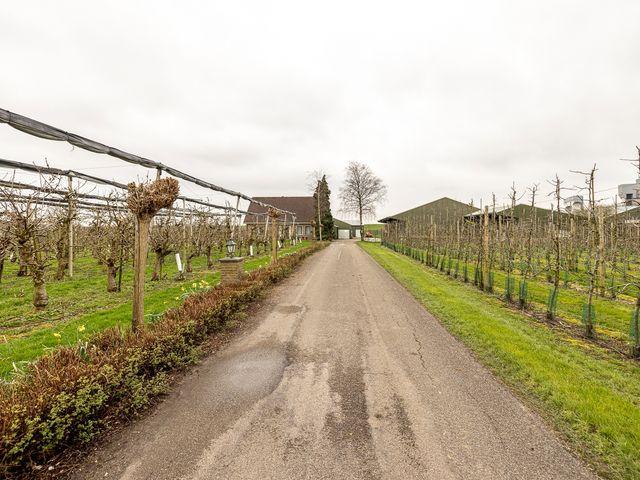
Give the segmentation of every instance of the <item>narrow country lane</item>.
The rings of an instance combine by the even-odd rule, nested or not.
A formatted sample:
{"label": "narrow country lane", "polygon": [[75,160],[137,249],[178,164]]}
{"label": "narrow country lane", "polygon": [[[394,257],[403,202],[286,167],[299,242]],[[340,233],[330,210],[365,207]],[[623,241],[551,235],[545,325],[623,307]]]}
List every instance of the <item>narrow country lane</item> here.
{"label": "narrow country lane", "polygon": [[151,415],[127,428],[93,455],[75,472],[75,478],[166,479],[492,479],[587,479],[596,477],[564,446],[542,421],[487,372],[427,311],[353,242],[336,242],[304,263],[296,273],[273,290],[256,314],[255,327],[194,369]]}

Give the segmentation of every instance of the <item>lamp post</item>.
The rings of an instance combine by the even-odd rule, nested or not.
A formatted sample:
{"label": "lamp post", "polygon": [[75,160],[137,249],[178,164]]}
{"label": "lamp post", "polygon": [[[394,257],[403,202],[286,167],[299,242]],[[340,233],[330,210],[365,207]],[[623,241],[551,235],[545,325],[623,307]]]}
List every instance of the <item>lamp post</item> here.
{"label": "lamp post", "polygon": [[220,263],[221,283],[226,284],[234,283],[240,281],[244,275],[244,259],[241,257],[235,257],[236,242],[230,239],[226,243],[227,257],[220,259]]}
{"label": "lamp post", "polygon": [[227,252],[229,258],[233,258],[235,256],[234,255],[236,244],[233,240],[232,240],[231,239],[226,242],[226,246]]}

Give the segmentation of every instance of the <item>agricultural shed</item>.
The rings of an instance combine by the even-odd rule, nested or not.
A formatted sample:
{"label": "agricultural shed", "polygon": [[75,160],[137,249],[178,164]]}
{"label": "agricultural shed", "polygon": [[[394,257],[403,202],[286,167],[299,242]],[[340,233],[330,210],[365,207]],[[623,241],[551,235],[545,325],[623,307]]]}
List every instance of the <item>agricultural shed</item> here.
{"label": "agricultural shed", "polygon": [[640,221],[640,206],[633,206],[631,207],[627,207],[623,209],[619,209],[617,214],[619,218],[623,219],[623,221],[631,223],[636,223]]}
{"label": "agricultural shed", "polygon": [[336,218],[334,218],[334,238],[339,239],[349,239],[354,238],[353,226],[346,222]]}
{"label": "agricultural shed", "polygon": [[383,218],[378,222],[386,224],[405,222],[410,220],[430,222],[432,218],[433,223],[446,223],[455,221],[477,210],[473,205],[457,201],[447,197],[444,197],[411,209]]}
{"label": "agricultural shed", "polygon": [[[521,203],[516,205],[511,212],[511,207],[501,207],[495,209],[495,218],[501,217],[504,219],[512,218],[516,221],[527,221],[534,218],[539,222],[547,223],[551,221],[553,215],[557,214],[548,209],[533,206]],[[465,218],[473,220],[477,220],[483,217],[484,213],[483,208],[466,215]],[[493,209],[490,205],[489,210],[489,215],[491,219],[494,215]],[[561,212],[562,215],[568,217],[567,213]]]}
{"label": "agricultural shed", "polygon": [[[315,224],[314,218],[315,214],[314,199],[312,196],[292,196],[288,197],[283,196],[279,197],[252,197],[258,202],[271,205],[275,207],[295,214],[295,219],[289,214],[278,217],[279,228],[292,230],[294,228],[298,239],[309,239],[313,237]],[[266,225],[268,208],[256,202],[251,202],[247,210],[247,214],[244,219],[244,224],[248,226],[256,226],[258,235],[263,233]],[[295,233],[291,230],[291,234]]]}
{"label": "agricultural shed", "polygon": [[362,227],[357,220],[352,221],[346,220],[340,220],[334,217],[334,238],[339,239],[345,239],[360,238],[361,229]]}

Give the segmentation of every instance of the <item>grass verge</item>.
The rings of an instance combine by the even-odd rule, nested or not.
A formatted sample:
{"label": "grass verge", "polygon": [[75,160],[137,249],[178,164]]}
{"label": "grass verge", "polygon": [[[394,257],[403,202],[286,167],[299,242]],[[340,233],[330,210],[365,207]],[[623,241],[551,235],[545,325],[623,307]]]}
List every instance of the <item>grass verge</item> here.
{"label": "grass verge", "polygon": [[169,374],[194,362],[201,356],[203,345],[243,308],[249,304],[269,286],[283,279],[306,257],[323,247],[325,243],[316,243],[310,247],[279,259],[278,263],[250,272],[243,281],[230,285],[218,285],[187,296],[181,305],[168,311],[159,319],[137,334],[114,327],[108,328],[72,346],[60,346],[27,366],[26,371],[12,382],[0,385],[0,478],[33,478],[45,464],[70,445],[89,442],[115,419],[130,419],[148,406],[154,397],[166,391]]}
{"label": "grass verge", "polygon": [[498,299],[426,267],[416,261],[375,244],[362,242],[358,244],[406,288],[458,338],[474,352],[477,358],[531,405],[567,439],[581,455],[605,477],[615,479],[640,479],[640,366],[635,362],[621,360],[605,351],[552,329],[530,317],[508,308]]}
{"label": "grass verge", "polygon": [[[104,277],[97,271],[91,271],[92,275],[78,279],[69,279],[59,282],[53,282],[49,288],[51,297],[58,305],[74,304],[76,311],[69,306],[60,320],[46,321],[16,335],[12,335],[6,331],[0,331],[0,378],[9,378],[12,373],[19,373],[25,365],[52,349],[62,345],[72,345],[105,328],[116,326],[124,330],[130,328],[132,303],[132,279],[129,274],[125,278],[125,287],[122,292],[106,293],[104,286]],[[193,275],[188,273],[188,281],[176,281],[171,278],[178,272],[168,268],[168,278],[159,282],[145,282],[145,313],[147,322],[161,315],[167,310],[178,306],[187,295],[201,290],[203,285],[216,285],[220,278],[219,272],[206,269],[205,258],[197,258]],[[259,257],[247,258],[245,262],[245,270],[249,272],[269,264],[270,258],[267,254]],[[279,256],[288,255],[308,246],[310,242],[304,242],[295,246],[287,247],[279,251]],[[6,312],[13,307],[0,302],[0,312]],[[56,309],[53,307],[40,315],[48,315]],[[147,279],[152,275],[149,268]],[[22,299],[23,304],[31,301]],[[32,309],[29,305],[26,311]],[[24,304],[19,307],[25,309]]]}

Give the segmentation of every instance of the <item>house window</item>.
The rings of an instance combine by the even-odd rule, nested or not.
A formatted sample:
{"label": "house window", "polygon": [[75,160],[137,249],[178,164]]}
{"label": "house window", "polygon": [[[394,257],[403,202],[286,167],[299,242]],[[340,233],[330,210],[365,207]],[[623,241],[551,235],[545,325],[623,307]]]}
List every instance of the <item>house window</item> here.
{"label": "house window", "polygon": [[311,234],[311,227],[309,226],[305,226],[305,232],[306,236],[310,236]]}
{"label": "house window", "polygon": [[626,206],[630,206],[634,203],[632,202],[633,198],[633,193],[626,193],[626,203],[625,201]]}

